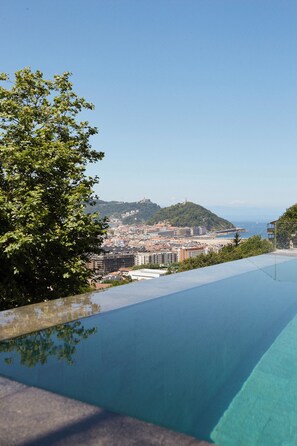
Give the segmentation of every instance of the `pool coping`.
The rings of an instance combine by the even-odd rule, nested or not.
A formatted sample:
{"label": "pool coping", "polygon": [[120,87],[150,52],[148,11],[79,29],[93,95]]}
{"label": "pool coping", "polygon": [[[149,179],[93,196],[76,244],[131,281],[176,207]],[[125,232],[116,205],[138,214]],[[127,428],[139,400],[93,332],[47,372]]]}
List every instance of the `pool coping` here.
{"label": "pool coping", "polygon": [[0,341],[16,337],[93,315],[122,308],[182,291],[215,282],[277,264],[292,260],[292,256],[280,252],[262,255],[188,271],[161,277],[157,279],[135,282],[122,286],[110,288],[104,291],[98,291],[25,306],[0,312]]}

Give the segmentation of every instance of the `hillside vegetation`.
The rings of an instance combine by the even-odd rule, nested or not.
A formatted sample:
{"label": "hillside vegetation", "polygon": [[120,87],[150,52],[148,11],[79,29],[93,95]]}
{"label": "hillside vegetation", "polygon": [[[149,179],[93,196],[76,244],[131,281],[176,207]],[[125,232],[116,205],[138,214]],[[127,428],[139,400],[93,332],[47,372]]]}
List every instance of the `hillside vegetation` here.
{"label": "hillside vegetation", "polygon": [[208,254],[202,254],[196,257],[188,259],[182,262],[177,265],[177,271],[180,272],[227,262],[232,261],[263,254],[273,251],[273,247],[271,243],[267,240],[263,239],[259,236],[253,236],[246,240],[240,242],[239,246],[232,245],[228,245],[224,247],[217,253],[211,252]]}
{"label": "hillside vegetation", "polygon": [[167,222],[173,226],[184,227],[205,226],[209,230],[221,230],[234,228],[234,225],[230,222],[218,216],[207,209],[197,204],[190,202],[180,203],[175,205],[161,209],[146,222],[149,224],[154,224],[160,222]]}
{"label": "hillside vegetation", "polygon": [[96,203],[93,207],[88,210],[91,212],[99,212],[101,217],[116,218],[122,220],[123,224],[133,224],[142,223],[149,219],[149,218],[162,208],[148,199],[137,202],[124,202],[110,201],[110,202],[99,200]]}
{"label": "hillside vegetation", "polygon": [[278,219],[276,223],[277,243],[277,247],[281,249],[283,248],[287,249],[291,246],[292,247],[297,247],[297,204],[294,204],[286,210],[282,216]]}

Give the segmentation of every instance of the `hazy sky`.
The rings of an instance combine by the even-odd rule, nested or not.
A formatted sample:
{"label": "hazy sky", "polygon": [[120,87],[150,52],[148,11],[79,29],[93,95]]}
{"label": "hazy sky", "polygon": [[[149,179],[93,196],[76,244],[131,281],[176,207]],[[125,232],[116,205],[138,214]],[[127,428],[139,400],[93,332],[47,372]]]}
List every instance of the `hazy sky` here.
{"label": "hazy sky", "polygon": [[90,122],[100,128],[100,133],[93,139],[94,146],[106,153],[105,159],[89,171],[101,177],[97,192],[103,200],[134,201],[146,197],[164,206],[188,199],[230,218],[270,219],[276,217],[296,201],[297,169],[297,0],[8,0],[0,0],[1,71],[11,73],[26,66],[43,71],[46,78],[64,71],[72,71],[74,90],[95,104],[96,110],[87,116]]}

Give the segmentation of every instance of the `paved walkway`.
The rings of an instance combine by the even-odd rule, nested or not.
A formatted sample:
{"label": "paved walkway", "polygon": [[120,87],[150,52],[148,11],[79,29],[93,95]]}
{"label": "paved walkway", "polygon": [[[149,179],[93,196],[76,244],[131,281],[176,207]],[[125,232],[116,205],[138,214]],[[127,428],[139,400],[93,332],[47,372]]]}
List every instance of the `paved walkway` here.
{"label": "paved walkway", "polygon": [[174,432],[167,429],[128,417],[115,414],[99,408],[32,387],[28,387],[19,383],[0,377],[0,446],[7,446],[141,446],[208,446],[208,442],[201,442],[191,437]]}

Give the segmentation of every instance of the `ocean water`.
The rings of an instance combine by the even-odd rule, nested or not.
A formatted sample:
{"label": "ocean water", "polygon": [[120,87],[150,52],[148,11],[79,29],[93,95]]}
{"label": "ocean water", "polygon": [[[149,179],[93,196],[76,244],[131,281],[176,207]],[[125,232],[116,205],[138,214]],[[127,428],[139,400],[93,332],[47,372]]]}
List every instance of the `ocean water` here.
{"label": "ocean water", "polygon": [[[267,235],[267,222],[247,221],[232,221],[233,224],[237,227],[246,229],[246,233],[240,233],[240,238],[245,239],[255,235],[259,235],[263,238],[268,238]],[[222,237],[225,238],[232,238],[233,234],[229,234],[225,236]]]}

